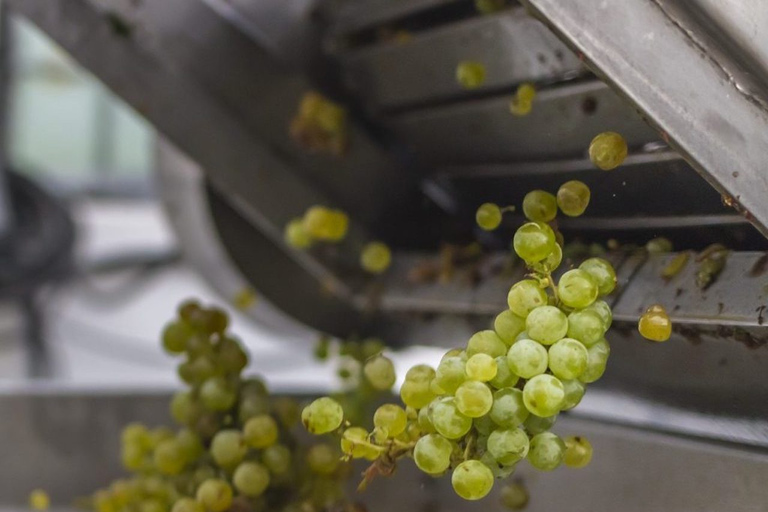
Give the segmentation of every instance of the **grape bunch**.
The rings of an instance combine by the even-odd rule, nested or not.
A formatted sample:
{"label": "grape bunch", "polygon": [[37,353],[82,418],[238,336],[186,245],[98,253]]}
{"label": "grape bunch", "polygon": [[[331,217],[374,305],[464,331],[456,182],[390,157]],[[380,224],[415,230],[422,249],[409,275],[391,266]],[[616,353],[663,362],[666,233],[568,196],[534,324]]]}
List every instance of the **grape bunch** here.
{"label": "grape bunch", "polygon": [[[447,351],[436,368],[421,364],[410,368],[400,389],[401,404],[384,404],[373,413],[373,429],[362,428],[347,420],[342,406],[329,397],[320,398],[303,410],[302,421],[308,432],[318,435],[337,434],[344,457],[372,461],[364,476],[363,485],[377,475],[391,475],[398,460],[409,457],[422,472],[435,476],[450,474],[452,486],[459,496],[468,500],[480,500],[490,492],[496,479],[508,478],[525,458],[534,468],[549,472],[562,464],[579,469],[590,462],[593,448],[585,437],[561,438],[550,431],[559,413],[577,406],[586,392],[586,386],[602,377],[611,350],[605,335],[612,322],[611,308],[600,298],[613,292],[617,275],[609,262],[599,257],[590,258],[556,278],[552,274],[562,262],[562,248],[551,225],[559,208],[572,217],[584,211],[589,201],[589,189],[579,181],[565,182],[556,196],[541,190],[532,191],[523,200],[523,210],[529,221],[517,229],[513,239],[514,251],[527,263],[530,273],[508,290],[508,308],[497,315],[491,329],[476,332],[463,347]],[[363,373],[371,384],[392,385],[395,371],[386,357],[379,355],[366,362]],[[478,211],[477,220],[485,230],[500,222],[501,211],[488,203]]]}
{"label": "grape bunch", "polygon": [[[121,457],[124,466],[133,475],[113,482],[107,487],[96,491],[89,499],[90,508],[98,512],[257,512],[264,511],[309,512],[325,510],[354,510],[345,498],[342,485],[348,477],[349,469],[340,463],[341,454],[336,446],[328,443],[301,443],[296,433],[302,409],[295,400],[285,397],[271,398],[265,384],[257,378],[246,378],[241,375],[249,359],[240,342],[227,331],[229,320],[225,312],[216,308],[204,308],[194,301],[181,304],[178,318],[168,324],[162,335],[162,345],[168,353],[182,357],[177,373],[187,387],[176,393],[170,402],[170,414],[180,427],[175,430],[165,427],[152,428],[136,423],[128,424],[122,432]],[[42,498],[36,497],[36,503],[42,503]]]}

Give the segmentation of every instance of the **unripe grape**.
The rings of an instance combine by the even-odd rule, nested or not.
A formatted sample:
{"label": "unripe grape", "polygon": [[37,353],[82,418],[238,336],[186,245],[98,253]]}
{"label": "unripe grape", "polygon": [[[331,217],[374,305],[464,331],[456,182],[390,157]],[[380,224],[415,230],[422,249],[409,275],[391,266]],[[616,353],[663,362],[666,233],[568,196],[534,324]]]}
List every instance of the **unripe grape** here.
{"label": "unripe grape", "polygon": [[175,354],[183,353],[186,349],[188,340],[195,334],[193,330],[185,321],[175,321],[166,325],[162,334],[162,343],[163,347],[168,353]]}
{"label": "unripe grape", "polygon": [[384,404],[378,408],[374,414],[373,421],[376,427],[384,430],[390,438],[396,437],[406,430],[407,418],[406,413],[403,408],[393,404]]}
{"label": "unripe grape", "polygon": [[557,418],[557,414],[547,417],[541,417],[532,414],[524,421],[524,427],[528,434],[533,436],[550,430],[556,422]]}
{"label": "unripe grape", "polygon": [[235,392],[222,377],[209,377],[203,384],[200,389],[200,398],[204,406],[211,411],[222,411],[230,409],[235,403],[237,396]]}
{"label": "unripe grape", "polygon": [[261,449],[268,447],[277,442],[278,434],[278,427],[276,422],[270,415],[259,415],[248,420],[243,427],[243,438],[246,444],[252,448]]}
{"label": "unripe grape", "polygon": [[534,222],[548,222],[554,219],[557,213],[557,201],[554,195],[542,190],[534,190],[527,193],[523,201],[523,212],[527,219]]}
{"label": "unripe grape", "polygon": [[478,500],[486,496],[492,490],[494,479],[492,472],[486,465],[479,461],[475,460],[467,460],[458,465],[454,470],[452,476],[452,485],[456,493],[461,497],[467,500]]}
{"label": "unripe grape", "polygon": [[643,337],[652,341],[661,342],[667,341],[671,337],[672,331],[672,323],[665,309],[661,306],[657,304],[648,308],[641,317],[638,323],[638,330]]}
{"label": "unripe grape", "polygon": [[263,465],[256,462],[248,461],[250,462],[244,462],[238,466],[233,475],[232,480],[235,487],[240,494],[250,497],[260,496],[269,486],[270,478],[269,472]]}
{"label": "unripe grape", "polygon": [[232,429],[227,430],[222,430],[216,433],[211,441],[210,452],[214,460],[218,466],[227,469],[235,468],[243,459],[247,451],[247,447],[240,431]]}
{"label": "unripe grape", "polygon": [[470,61],[461,61],[456,69],[456,80],[464,89],[474,89],[480,87],[485,82],[486,76],[486,68],[482,63]]}
{"label": "unripe grape", "polygon": [[304,226],[304,221],[300,218],[295,218],[286,225],[284,233],[284,240],[287,245],[296,249],[302,250],[310,247],[313,241],[312,238],[306,230]]}
{"label": "unripe grape", "polygon": [[551,253],[555,250],[554,247],[556,243],[554,232],[548,225],[540,222],[530,222],[521,226],[516,232],[513,239],[513,247],[518,256],[528,263],[533,264],[545,259]]}
{"label": "unripe grape", "polygon": [[155,467],[162,473],[168,475],[177,475],[183,470],[187,462],[185,456],[183,449],[175,439],[169,439],[159,443],[154,452],[153,457]]}
{"label": "unripe grape", "polygon": [[589,203],[591,194],[589,187],[581,181],[575,180],[571,180],[560,186],[557,195],[557,203],[563,213],[568,216],[575,217],[582,215],[586,209]]}
{"label": "unripe grape", "polygon": [[170,512],[206,512],[205,508],[202,504],[191,498],[187,497],[184,497],[177,500],[174,504]]}
{"label": "unripe grape", "polygon": [[458,357],[447,357],[441,361],[436,370],[435,381],[446,393],[453,394],[456,390],[467,378],[465,361]]}
{"label": "unripe grape", "polygon": [[609,305],[603,300],[597,300],[585,309],[596,312],[602,319],[605,331],[607,331],[611,327],[612,321],[612,311]]}
{"label": "unripe grape", "polygon": [[547,351],[541,344],[529,339],[521,339],[510,347],[507,354],[507,362],[510,369],[513,373],[525,379],[529,379],[546,371],[548,364],[548,356]]}
{"label": "unripe grape", "polygon": [[226,481],[218,479],[209,479],[202,483],[197,490],[196,495],[197,501],[203,505],[208,512],[223,512],[231,507],[232,499],[232,489]]}
{"label": "unripe grape", "polygon": [[589,258],[578,267],[591,275],[594,279],[598,287],[599,295],[602,296],[609,294],[615,289],[617,282],[617,277],[613,267],[607,260],[600,258]]}
{"label": "unripe grape", "polygon": [[476,418],[487,414],[490,410],[493,403],[493,396],[491,390],[486,384],[476,381],[466,381],[457,388],[455,395],[455,402],[458,409],[461,413],[471,418]]}
{"label": "unripe grape", "polygon": [[30,493],[29,500],[29,505],[31,509],[40,511],[49,509],[50,503],[50,499],[47,493],[41,489],[35,489]]}
{"label": "unripe grape", "polygon": [[533,414],[542,417],[548,417],[557,414],[561,409],[564,402],[564,388],[560,380],[552,375],[542,374],[531,378],[525,385],[523,391],[523,397],[526,408]]}
{"label": "unripe grape", "polygon": [[580,403],[586,391],[586,385],[578,379],[573,379],[571,380],[561,380],[564,390],[565,395],[562,410],[567,410],[571,409]]}
{"label": "unripe grape", "polygon": [[587,368],[588,358],[588,349],[577,340],[569,338],[563,338],[552,346],[549,351],[549,368],[555,376],[561,379],[568,380],[577,378],[581,376]]}
{"label": "unripe grape", "polygon": [[492,357],[484,353],[479,353],[472,356],[467,360],[466,367],[466,374],[469,379],[484,382],[489,381],[495,377],[498,371],[496,360]]}
{"label": "unripe grape", "polygon": [[320,475],[330,475],[334,473],[339,466],[340,458],[338,453],[331,447],[325,444],[319,444],[311,447],[307,453],[307,463],[311,471]]}
{"label": "unripe grape", "polygon": [[483,203],[478,209],[476,213],[476,221],[479,227],[487,231],[495,230],[501,223],[502,219],[502,212],[498,205],[491,203]]}
{"label": "unripe grape", "polygon": [[435,429],[439,434],[448,439],[459,439],[468,433],[472,426],[472,419],[460,412],[457,406],[454,398],[444,398],[431,404],[429,410],[430,418]]}
{"label": "unripe grape", "polygon": [[552,306],[541,306],[532,310],[526,318],[526,331],[531,339],[545,345],[550,345],[561,339],[566,335],[568,328],[568,320],[566,316],[559,308]]}
{"label": "unripe grape", "polygon": [[531,311],[536,308],[547,304],[547,297],[546,292],[542,289],[537,281],[530,279],[526,279],[520,281],[511,287],[507,299],[510,310],[516,315],[522,318],[526,318]]}
{"label": "unripe grape", "polygon": [[567,306],[573,308],[584,308],[590,305],[597,299],[598,293],[598,286],[594,278],[586,271],[579,269],[573,269],[562,275],[558,283],[558,296],[561,302]]}
{"label": "unripe grape", "polygon": [[391,265],[391,251],[387,245],[381,242],[371,242],[364,247],[361,253],[360,262],[363,269],[370,273],[377,274],[384,272]]}
{"label": "unripe grape", "polygon": [[599,379],[603,374],[605,370],[610,352],[610,347],[607,341],[603,338],[595,344],[588,348],[588,360],[586,369],[578,379],[585,383],[592,383]]}
{"label": "unripe grape", "polygon": [[565,453],[566,448],[564,442],[556,435],[550,432],[544,432],[534,436],[530,442],[530,447],[528,455],[528,461],[537,469],[544,471],[550,471],[556,468],[562,463]]}
{"label": "unripe grape", "polygon": [[567,336],[577,340],[588,347],[598,342],[605,335],[605,326],[603,320],[598,312],[593,309],[587,308],[572,312],[568,317],[568,327]]}
{"label": "unripe grape", "polygon": [[624,138],[619,134],[614,132],[604,132],[597,135],[591,142],[589,148],[589,155],[590,159],[595,166],[602,170],[611,170],[621,165],[626,157],[628,152],[627,144]]}
{"label": "unripe grape", "polygon": [[507,485],[502,488],[500,495],[501,503],[507,508],[511,510],[521,510],[525,508],[529,500],[529,495],[527,489],[520,483],[516,482]]}
{"label": "unripe grape", "polygon": [[470,357],[479,353],[484,353],[494,358],[502,355],[506,353],[507,347],[495,331],[489,330],[484,330],[476,333],[471,337],[467,344],[466,354]]}
{"label": "unripe grape", "polygon": [[512,428],[517,427],[523,423],[529,417],[529,412],[524,404],[522,391],[514,388],[503,388],[494,393],[494,400],[489,415],[491,420],[497,425],[503,428]]}
{"label": "unripe grape", "polygon": [[566,450],[564,456],[563,462],[567,466],[575,468],[582,468],[589,464],[591,460],[593,452],[592,446],[586,438],[577,436],[572,436],[565,439]]}
{"label": "unripe grape", "polygon": [[508,347],[514,342],[516,337],[525,329],[525,319],[515,314],[510,310],[505,310],[496,317],[494,321],[494,329],[497,334]]}
{"label": "unripe grape", "polygon": [[365,377],[374,389],[383,391],[391,389],[396,380],[396,375],[394,365],[390,359],[382,355],[378,355],[366,361],[363,370]]}
{"label": "unripe grape", "polygon": [[373,460],[377,458],[380,452],[368,442],[368,433],[365,429],[358,427],[351,427],[346,429],[342,435],[341,444],[341,448],[344,453],[354,458],[365,458],[369,460]]}
{"label": "unripe grape", "polygon": [[331,432],[340,427],[343,420],[343,409],[336,401],[328,397],[320,397],[303,409],[301,417],[303,425],[312,434],[319,435]]}
{"label": "unripe grape", "polygon": [[438,475],[447,470],[450,465],[451,454],[453,450],[453,446],[450,441],[437,434],[429,434],[419,439],[414,448],[413,455],[414,461],[418,468],[424,472],[431,475]]}
{"label": "unripe grape", "polygon": [[500,356],[495,359],[497,371],[496,374],[489,382],[492,386],[498,389],[515,386],[519,380],[519,376],[512,372],[508,364],[506,355]]}
{"label": "unripe grape", "polygon": [[487,446],[488,450],[497,462],[504,465],[508,465],[513,464],[526,457],[529,450],[529,440],[526,434],[522,429],[516,428],[510,429],[502,429],[494,430],[490,435],[488,439]]}

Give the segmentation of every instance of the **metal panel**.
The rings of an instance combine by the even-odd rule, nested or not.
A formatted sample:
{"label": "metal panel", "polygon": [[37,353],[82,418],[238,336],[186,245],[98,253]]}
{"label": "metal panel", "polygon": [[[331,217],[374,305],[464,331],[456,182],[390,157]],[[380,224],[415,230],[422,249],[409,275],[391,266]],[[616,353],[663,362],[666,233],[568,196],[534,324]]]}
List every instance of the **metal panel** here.
{"label": "metal panel", "polygon": [[578,51],[585,55],[593,67],[645,113],[669,138],[671,144],[685,155],[711,184],[723,193],[733,197],[736,203],[764,234],[768,235],[768,210],[764,195],[768,187],[768,175],[765,171],[765,157],[768,152],[768,110],[766,106],[768,61],[765,52],[768,35],[767,12],[760,2],[746,3],[739,0],[718,1],[642,0],[631,2],[616,0],[585,2],[574,0],[525,0],[528,5]]}
{"label": "metal panel", "polygon": [[487,75],[485,83],[471,94],[504,89],[513,92],[515,84],[526,81],[550,81],[578,75],[586,72],[578,58],[545,27],[538,21],[530,17],[521,9],[513,9],[499,15],[474,18],[416,34],[408,41],[401,43],[383,43],[342,53],[339,57],[347,87],[375,108],[391,108],[417,104],[421,102],[432,103],[451,98],[469,96],[468,92],[460,87],[455,78],[457,63],[466,60],[481,62],[485,66]]}
{"label": "metal panel", "polygon": [[461,3],[461,0],[346,0],[338,11],[334,13],[334,32],[338,34],[350,33],[365,29],[416,13],[448,5]]}

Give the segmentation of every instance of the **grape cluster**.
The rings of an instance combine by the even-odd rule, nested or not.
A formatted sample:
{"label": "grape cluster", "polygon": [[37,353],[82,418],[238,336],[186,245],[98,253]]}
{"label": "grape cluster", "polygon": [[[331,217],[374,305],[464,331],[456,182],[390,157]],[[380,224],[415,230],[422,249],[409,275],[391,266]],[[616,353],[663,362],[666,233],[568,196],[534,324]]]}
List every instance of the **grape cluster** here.
{"label": "grape cluster", "polygon": [[[228,315],[216,308],[204,308],[195,302],[188,302],[179,307],[179,317],[167,325],[162,336],[162,344],[166,351],[184,358],[178,367],[178,375],[187,387],[174,395],[170,404],[170,414],[179,425],[178,430],[162,427],[151,429],[139,423],[128,424],[122,432],[121,449],[122,463],[133,475],[113,482],[109,486],[94,493],[90,499],[91,508],[97,512],[217,512],[232,511],[255,512],[263,511],[310,512],[330,509],[347,510],[342,485],[348,475],[348,468],[340,464],[340,453],[337,447],[328,443],[301,444],[294,431],[302,417],[300,404],[286,397],[272,399],[262,381],[240,375],[248,362],[248,356],[239,341],[228,333]],[[35,503],[42,504],[42,498],[35,496]]]}
{"label": "grape cluster", "polygon": [[[587,385],[601,378],[611,349],[604,336],[612,322],[611,308],[600,298],[614,291],[617,275],[609,262],[599,257],[589,258],[578,267],[567,271],[556,281],[552,274],[562,262],[562,250],[550,223],[556,217],[559,202],[555,196],[544,191],[533,191],[526,196],[522,208],[529,221],[518,229],[513,238],[514,252],[527,263],[531,273],[508,290],[508,308],[496,317],[492,329],[476,332],[463,347],[447,351],[436,368],[418,364],[408,371],[399,392],[403,405],[384,404],[373,414],[373,429],[365,429],[345,420],[343,407],[329,398],[320,398],[305,409],[302,418],[307,431],[317,434],[339,434],[341,450],[347,458],[373,461],[364,479],[391,473],[397,460],[410,457],[421,471],[436,477],[450,472],[454,491],[465,500],[478,500],[490,493],[496,479],[509,477],[524,458],[538,470],[549,471],[563,464],[572,467],[583,467],[591,460],[592,446],[582,437],[562,439],[550,431],[559,413],[577,406],[585,393]],[[557,195],[571,214],[586,209],[590,190],[581,182],[568,182]],[[366,362],[364,373],[373,382],[379,377],[389,385],[395,380],[391,364],[381,355]],[[499,215],[482,216],[478,211],[478,223],[490,218],[495,223]]]}
{"label": "grape cluster", "polygon": [[310,91],[303,96],[300,102],[298,111],[291,124],[290,129],[291,136],[302,146],[311,151],[329,153],[335,155],[341,155],[345,152],[348,142],[347,113],[345,109],[317,92]]}
{"label": "grape cluster", "polygon": [[287,225],[284,232],[284,241],[290,246],[297,249],[308,249],[315,241],[338,242],[344,239],[348,231],[349,221],[347,214],[342,211],[319,206],[312,206],[305,213],[303,217],[291,220]]}

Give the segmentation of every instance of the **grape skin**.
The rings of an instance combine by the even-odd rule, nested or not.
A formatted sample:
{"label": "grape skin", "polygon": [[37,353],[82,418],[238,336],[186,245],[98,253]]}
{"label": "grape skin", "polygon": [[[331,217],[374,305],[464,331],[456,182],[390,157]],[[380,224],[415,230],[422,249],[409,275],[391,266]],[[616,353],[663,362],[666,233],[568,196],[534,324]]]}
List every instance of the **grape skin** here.
{"label": "grape skin", "polygon": [[487,414],[490,410],[493,402],[493,398],[491,390],[486,384],[476,381],[466,381],[457,388],[455,395],[455,400],[456,406],[461,413],[471,418],[476,418]]}
{"label": "grape skin", "polygon": [[588,186],[582,182],[577,180],[571,180],[560,186],[557,195],[557,203],[561,211],[566,215],[572,217],[576,217],[582,215],[588,206],[590,200],[591,192]]}
{"label": "grape skin", "polygon": [[589,273],[580,269],[573,269],[562,275],[558,283],[558,298],[567,306],[573,308],[586,308],[596,300],[599,292],[597,283]]}
{"label": "grape skin", "polygon": [[518,428],[511,429],[501,429],[493,431],[489,436],[487,445],[489,451],[497,462],[504,465],[508,465],[513,464],[526,457],[529,450],[529,439],[523,430]]}
{"label": "grape skin", "polygon": [[484,230],[489,231],[495,230],[501,224],[502,218],[502,212],[498,205],[491,203],[484,203],[477,209],[475,219],[478,226]]}
{"label": "grape skin", "polygon": [[557,201],[555,196],[543,190],[535,190],[526,194],[523,201],[523,210],[524,214],[530,221],[537,222],[548,222],[554,219],[557,213]]}
{"label": "grape skin", "polygon": [[479,353],[470,357],[465,364],[466,374],[469,379],[484,382],[492,380],[496,375],[498,371],[496,360],[488,354],[483,353]]}
{"label": "grape skin", "polygon": [[391,389],[395,382],[396,378],[394,366],[391,360],[384,356],[378,355],[367,361],[363,369],[364,374],[368,381],[375,389],[384,391]]}
{"label": "grape skin", "polygon": [[577,340],[569,338],[564,338],[551,346],[549,353],[549,368],[556,377],[567,380],[578,378],[583,374],[587,367],[589,355],[587,348]]}
{"label": "grape skin", "polygon": [[537,416],[544,417],[552,416],[558,413],[561,409],[564,402],[565,394],[564,388],[560,380],[556,377],[546,374],[542,374],[534,377],[526,382],[523,391],[523,397],[525,405],[529,412]]}
{"label": "grape skin", "polygon": [[360,261],[362,268],[368,272],[375,274],[383,273],[391,265],[391,251],[387,245],[381,242],[371,242],[364,247],[361,253]]}
{"label": "grape skin", "polygon": [[428,474],[433,475],[441,474],[447,470],[450,465],[450,459],[453,447],[450,441],[437,434],[429,434],[419,439],[414,448],[413,457],[416,464],[421,470]]}
{"label": "grape skin", "polygon": [[486,465],[479,461],[475,460],[467,460],[458,465],[454,470],[452,476],[452,485],[457,494],[463,498],[471,501],[478,500],[486,496],[492,490],[494,479],[492,472]]}
{"label": "grape skin", "polygon": [[593,164],[600,169],[606,171],[614,169],[622,164],[628,153],[628,149],[626,141],[620,134],[613,132],[604,132],[597,135],[591,142],[589,148],[589,157]]}
{"label": "grape skin", "polygon": [[526,331],[530,338],[544,345],[551,345],[564,337],[568,330],[568,320],[566,316],[559,308],[552,306],[541,306],[532,310],[526,318]]}
{"label": "grape skin", "polygon": [[540,344],[532,340],[526,339],[522,339],[511,346],[508,352],[507,357],[508,365],[511,371],[522,378],[529,379],[545,372],[548,365],[548,357],[547,350]]}
{"label": "grape skin", "polygon": [[584,437],[572,436],[565,439],[566,450],[565,452],[563,461],[565,465],[574,468],[582,468],[589,464],[592,458],[593,450],[591,443]]}
{"label": "grape skin", "polygon": [[486,76],[486,68],[482,63],[471,61],[461,61],[456,69],[456,80],[464,89],[474,89],[480,87],[485,82]]}
{"label": "grape skin", "polygon": [[534,436],[530,441],[530,447],[528,455],[528,460],[533,467],[542,471],[550,471],[555,469],[562,463],[565,453],[566,448],[564,442],[556,435],[550,432],[544,432]]}
{"label": "grape skin", "polygon": [[547,297],[546,293],[540,286],[538,282],[530,279],[525,279],[512,286],[508,294],[508,305],[512,313],[524,319],[525,319],[532,310],[536,308],[547,304]]}
{"label": "grape skin", "polygon": [[641,317],[638,323],[638,330],[642,336],[649,340],[657,342],[662,342],[666,341],[671,337],[672,331],[672,323],[665,309],[661,306],[657,304],[650,307],[647,310]]}
{"label": "grape skin", "polygon": [[314,401],[303,410],[301,416],[302,422],[309,432],[313,434],[322,434],[331,432],[337,429],[341,424],[343,420],[343,408],[334,400],[327,397],[323,397]]}
{"label": "grape skin", "polygon": [[513,239],[513,247],[518,256],[525,261],[531,264],[544,260],[551,253],[555,250],[556,241],[554,233],[548,225],[540,222],[529,222],[520,227],[516,232]]}

